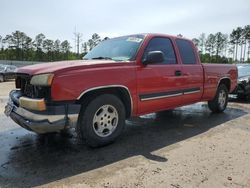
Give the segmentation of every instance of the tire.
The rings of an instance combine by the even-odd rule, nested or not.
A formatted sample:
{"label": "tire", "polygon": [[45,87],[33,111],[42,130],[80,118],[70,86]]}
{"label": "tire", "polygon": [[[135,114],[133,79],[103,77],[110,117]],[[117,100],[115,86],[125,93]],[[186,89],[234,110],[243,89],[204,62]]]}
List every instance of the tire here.
{"label": "tire", "polygon": [[223,112],[226,108],[228,103],[228,91],[227,87],[223,84],[220,84],[217,90],[216,95],[213,100],[209,101],[208,102],[208,106],[211,111],[215,113],[219,113]]}
{"label": "tire", "polygon": [[86,142],[87,145],[91,147],[100,147],[111,143],[122,133],[125,123],[125,108],[122,102],[119,98],[114,95],[108,94],[104,94],[95,98],[89,102],[86,107],[83,103],[79,116],[77,128],[77,133],[79,138]]}

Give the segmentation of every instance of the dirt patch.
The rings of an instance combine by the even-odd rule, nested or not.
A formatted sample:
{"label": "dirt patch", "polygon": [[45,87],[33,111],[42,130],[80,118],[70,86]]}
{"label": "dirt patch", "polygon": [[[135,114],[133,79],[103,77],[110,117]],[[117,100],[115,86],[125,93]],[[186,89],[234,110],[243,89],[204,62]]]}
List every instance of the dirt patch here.
{"label": "dirt patch", "polygon": [[236,126],[244,121],[246,125],[250,125],[250,115],[243,118],[239,118],[205,133],[201,135],[180,142],[171,146],[164,147],[150,154],[165,159],[161,161],[148,159],[143,156],[136,156],[102,168],[87,172],[45,185],[48,187],[59,187],[63,186],[70,187],[79,187],[83,186],[90,187],[163,187],[179,188],[194,187],[250,187],[250,130],[246,131]]}

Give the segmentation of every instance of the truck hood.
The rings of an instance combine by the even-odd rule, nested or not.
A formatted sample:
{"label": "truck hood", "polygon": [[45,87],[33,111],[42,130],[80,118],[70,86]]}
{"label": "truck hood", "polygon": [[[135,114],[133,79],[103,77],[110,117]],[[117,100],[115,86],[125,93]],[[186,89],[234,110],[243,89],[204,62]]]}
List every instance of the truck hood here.
{"label": "truck hood", "polygon": [[76,60],[72,61],[68,61],[50,62],[33,65],[27,66],[22,67],[17,70],[17,73],[22,73],[32,75],[47,73],[55,73],[59,71],[69,70],[74,69],[85,68],[94,67],[111,66],[115,64],[122,64],[126,62],[123,62],[123,63],[110,60]]}

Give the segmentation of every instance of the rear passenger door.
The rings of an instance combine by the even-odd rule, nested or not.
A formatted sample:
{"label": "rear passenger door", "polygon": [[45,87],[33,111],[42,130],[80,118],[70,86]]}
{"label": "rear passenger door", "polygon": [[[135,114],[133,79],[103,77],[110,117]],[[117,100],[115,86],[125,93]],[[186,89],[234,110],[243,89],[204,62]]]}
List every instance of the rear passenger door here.
{"label": "rear passenger door", "polygon": [[158,111],[178,106],[182,103],[182,99],[183,79],[181,75],[181,65],[177,61],[176,55],[174,50],[172,42],[169,38],[165,37],[153,37],[149,42],[147,46],[144,51],[142,59],[150,52],[155,51],[159,51],[163,52],[164,56],[164,62],[160,63],[143,65],[137,69],[137,82],[139,98],[138,103],[138,113],[140,114]]}
{"label": "rear passenger door", "polygon": [[185,88],[183,91],[183,104],[190,104],[197,101],[200,101],[202,96],[203,90],[204,77],[203,74],[203,68],[199,61],[195,51],[196,49],[191,41],[183,39],[176,39],[177,48],[178,48],[182,65],[182,75],[184,80]]}

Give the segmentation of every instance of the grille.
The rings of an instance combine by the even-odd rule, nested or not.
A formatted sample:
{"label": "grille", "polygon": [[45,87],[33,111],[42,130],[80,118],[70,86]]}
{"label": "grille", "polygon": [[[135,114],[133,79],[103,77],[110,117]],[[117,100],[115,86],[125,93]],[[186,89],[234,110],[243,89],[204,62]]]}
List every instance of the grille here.
{"label": "grille", "polygon": [[16,87],[21,89],[22,95],[32,98],[35,96],[33,96],[34,94],[34,86],[31,85],[30,82],[31,77],[29,75],[25,74],[17,74],[16,83]]}
{"label": "grille", "polygon": [[31,98],[45,98],[46,100],[50,100],[50,87],[46,87],[34,86],[30,84],[31,76],[26,74],[17,74],[16,83],[16,87],[21,89],[22,95]]}
{"label": "grille", "polygon": [[27,82],[26,83],[24,87],[24,91],[23,92],[25,96],[32,98],[36,97],[35,96],[34,86],[33,86]]}

